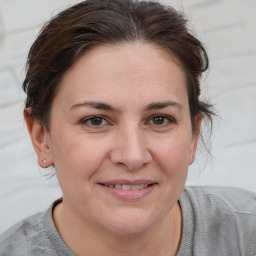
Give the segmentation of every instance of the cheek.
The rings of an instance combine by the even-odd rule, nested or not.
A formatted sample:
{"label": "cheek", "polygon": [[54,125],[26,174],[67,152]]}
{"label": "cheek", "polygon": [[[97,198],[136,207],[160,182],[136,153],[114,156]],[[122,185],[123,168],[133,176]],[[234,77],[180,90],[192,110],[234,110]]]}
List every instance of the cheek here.
{"label": "cheek", "polygon": [[61,185],[66,183],[73,184],[79,184],[85,180],[90,180],[93,175],[100,167],[105,158],[107,150],[106,143],[102,142],[100,143],[90,139],[86,138],[83,134],[74,136],[67,135],[63,136],[57,133],[52,142],[52,151],[53,159],[56,171],[59,181]]}
{"label": "cheek", "polygon": [[159,148],[157,152],[157,156],[155,156],[159,159],[158,161],[161,166],[161,168],[165,171],[166,175],[173,178],[173,177],[177,178],[179,177],[183,179],[186,175],[188,170],[190,156],[191,154],[191,147],[190,138],[185,138],[189,136],[184,135],[182,140],[174,137],[174,138],[167,140],[164,141]]}

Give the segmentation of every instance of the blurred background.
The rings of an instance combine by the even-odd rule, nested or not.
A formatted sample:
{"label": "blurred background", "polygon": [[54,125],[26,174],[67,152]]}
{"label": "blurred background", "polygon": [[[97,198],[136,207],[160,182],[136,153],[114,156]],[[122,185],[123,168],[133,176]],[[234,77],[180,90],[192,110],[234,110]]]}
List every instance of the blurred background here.
{"label": "blurred background", "polygon": [[[202,79],[202,98],[210,100],[214,105],[219,117],[214,119],[214,125],[212,135],[209,142],[207,129],[204,129],[207,145],[210,146],[211,156],[205,151],[204,147],[200,145],[195,163],[190,168],[187,185],[204,185],[233,186],[256,191],[256,75],[256,0],[166,0],[161,2],[172,6],[185,13],[190,22],[190,27],[207,48],[210,59],[210,70]],[[46,175],[53,170],[44,170],[39,167],[23,120],[24,94],[21,87],[25,74],[25,64],[28,51],[42,25],[53,16],[63,9],[81,1],[69,0],[0,0],[0,233],[19,220],[38,211],[46,209],[52,201],[61,196],[56,178],[47,179]]]}

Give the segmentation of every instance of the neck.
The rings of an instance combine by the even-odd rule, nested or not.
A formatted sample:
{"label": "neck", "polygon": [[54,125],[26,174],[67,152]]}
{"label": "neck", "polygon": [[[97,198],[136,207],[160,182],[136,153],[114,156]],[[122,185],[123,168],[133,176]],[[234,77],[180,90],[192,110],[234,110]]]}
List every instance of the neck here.
{"label": "neck", "polygon": [[78,256],[83,255],[106,255],[110,256],[119,255],[126,256],[130,255],[137,256],[151,256],[155,255],[162,256],[170,255],[171,256],[177,253],[181,237],[182,225],[182,215],[179,203],[176,203],[169,213],[159,222],[149,229],[142,233],[125,235],[115,234],[105,230],[100,230],[79,220],[79,218],[69,217],[71,215],[65,213],[63,203],[55,207],[53,214],[54,223],[60,235],[69,248]]}

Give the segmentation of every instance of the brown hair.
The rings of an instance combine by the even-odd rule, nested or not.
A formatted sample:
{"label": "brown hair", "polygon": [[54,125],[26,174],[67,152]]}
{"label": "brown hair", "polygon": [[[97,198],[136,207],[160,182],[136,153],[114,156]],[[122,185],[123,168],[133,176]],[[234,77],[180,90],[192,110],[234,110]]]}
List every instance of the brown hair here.
{"label": "brown hair", "polygon": [[27,72],[26,77],[23,83],[23,88],[27,96],[26,103],[26,107],[31,107],[31,114],[43,125],[48,129],[48,119],[52,103],[57,91],[58,86],[64,74],[72,65],[77,58],[87,50],[98,45],[122,43],[138,41],[155,44],[174,53],[183,66],[187,81],[187,87],[192,127],[194,132],[196,116],[207,116],[211,121],[211,115],[214,114],[210,109],[210,105],[199,100],[200,90],[200,79],[201,75],[208,67],[208,56],[201,42],[190,33],[186,27],[187,21],[182,14],[170,7],[164,6],[156,2],[131,0],[87,0],[61,12],[44,26],[29,52],[27,64]]}

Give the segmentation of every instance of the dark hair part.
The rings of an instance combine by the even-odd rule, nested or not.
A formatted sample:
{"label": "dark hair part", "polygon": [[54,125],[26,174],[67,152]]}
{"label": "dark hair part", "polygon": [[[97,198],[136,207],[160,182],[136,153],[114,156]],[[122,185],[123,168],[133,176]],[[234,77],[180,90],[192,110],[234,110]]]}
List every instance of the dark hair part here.
{"label": "dark hair part", "polygon": [[187,21],[182,14],[170,7],[164,6],[156,2],[129,0],[87,0],[61,12],[44,26],[29,52],[27,64],[27,72],[26,77],[23,83],[23,88],[27,96],[26,103],[26,107],[31,107],[31,114],[44,126],[48,129],[48,119],[52,103],[57,91],[58,86],[64,74],[72,65],[79,56],[87,50],[99,45],[139,41],[147,43],[152,43],[173,53],[182,65],[186,76],[191,120],[193,132],[195,130],[196,124],[196,118],[199,116],[206,116],[211,120],[212,111],[210,105],[199,100],[200,90],[200,78],[202,74],[208,67],[208,57],[206,51],[200,41],[191,34],[186,27]]}

